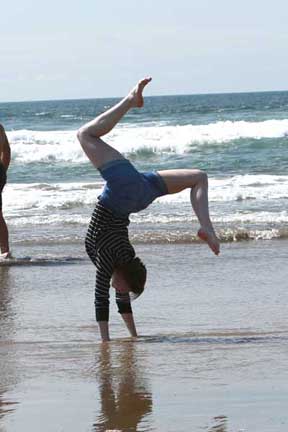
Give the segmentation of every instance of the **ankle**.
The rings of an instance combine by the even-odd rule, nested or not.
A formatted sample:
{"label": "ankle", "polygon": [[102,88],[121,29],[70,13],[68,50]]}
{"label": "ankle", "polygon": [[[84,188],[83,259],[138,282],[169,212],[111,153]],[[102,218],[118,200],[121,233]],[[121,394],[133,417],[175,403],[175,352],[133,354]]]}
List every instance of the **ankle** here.
{"label": "ankle", "polygon": [[127,108],[130,109],[136,107],[135,98],[135,94],[134,96],[132,92],[130,92],[124,99],[125,103],[127,104]]}
{"label": "ankle", "polygon": [[201,225],[200,228],[200,230],[202,230],[208,233],[212,233],[215,234],[215,233],[214,229],[212,225]]}

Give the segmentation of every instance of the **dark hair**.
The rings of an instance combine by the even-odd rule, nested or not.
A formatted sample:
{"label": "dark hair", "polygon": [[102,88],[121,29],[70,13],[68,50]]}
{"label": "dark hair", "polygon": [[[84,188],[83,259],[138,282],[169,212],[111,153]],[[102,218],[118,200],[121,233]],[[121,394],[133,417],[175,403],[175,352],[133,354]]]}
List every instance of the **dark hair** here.
{"label": "dark hair", "polygon": [[145,266],[139,258],[135,257],[132,261],[128,262],[117,267],[117,270],[120,270],[124,277],[132,292],[132,298],[135,299],[143,293],[146,280],[147,271]]}

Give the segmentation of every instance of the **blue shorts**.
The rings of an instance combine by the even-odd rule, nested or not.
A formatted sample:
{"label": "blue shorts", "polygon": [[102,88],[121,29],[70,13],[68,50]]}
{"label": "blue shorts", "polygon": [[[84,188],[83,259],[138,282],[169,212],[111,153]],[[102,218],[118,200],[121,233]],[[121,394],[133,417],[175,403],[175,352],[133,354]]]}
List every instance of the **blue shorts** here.
{"label": "blue shorts", "polygon": [[125,217],[132,213],[138,212],[144,209],[158,197],[168,194],[167,186],[160,175],[156,172],[138,172],[134,166],[126,159],[114,160],[105,164],[98,169],[106,182],[103,192],[98,198],[103,205],[111,210],[114,214]]}

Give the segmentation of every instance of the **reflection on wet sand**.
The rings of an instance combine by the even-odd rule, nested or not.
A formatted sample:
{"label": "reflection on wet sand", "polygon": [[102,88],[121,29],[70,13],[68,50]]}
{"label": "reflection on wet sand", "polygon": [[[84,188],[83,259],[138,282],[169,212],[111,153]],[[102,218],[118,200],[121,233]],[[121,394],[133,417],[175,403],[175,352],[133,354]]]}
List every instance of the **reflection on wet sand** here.
{"label": "reflection on wet sand", "polygon": [[208,428],[208,432],[228,432],[227,423],[227,417],[225,416],[218,416],[213,419],[214,425]]}
{"label": "reflection on wet sand", "polygon": [[[12,402],[4,399],[4,395],[0,394],[0,419],[1,421],[3,417],[12,412],[15,411],[15,405],[17,404],[16,402]],[[0,427],[0,431],[2,430]]]}
{"label": "reflection on wet sand", "polygon": [[13,355],[7,347],[7,342],[11,339],[13,332],[13,315],[11,303],[11,294],[10,290],[11,286],[11,280],[9,272],[9,268],[0,268],[0,330],[1,328],[0,337],[0,420],[2,420],[5,415],[14,411],[14,407],[16,403],[10,400],[5,396],[7,392],[16,382],[16,373],[15,362],[12,357]]}
{"label": "reflection on wet sand", "polygon": [[1,327],[0,340],[6,339],[6,331],[10,329],[11,320],[12,316],[11,305],[11,296],[10,289],[11,283],[9,271],[9,268],[0,268],[0,321]]}
{"label": "reflection on wet sand", "polygon": [[[108,430],[133,431],[139,430],[140,422],[149,420],[149,415],[152,411],[152,396],[147,389],[147,384],[143,376],[143,371],[135,354],[136,344],[132,341],[116,345],[110,344],[102,344],[100,350],[100,357],[97,365],[98,371],[97,376],[99,384],[101,408],[101,412],[93,426],[93,431],[98,432],[103,432]],[[148,427],[144,430],[150,430]]]}

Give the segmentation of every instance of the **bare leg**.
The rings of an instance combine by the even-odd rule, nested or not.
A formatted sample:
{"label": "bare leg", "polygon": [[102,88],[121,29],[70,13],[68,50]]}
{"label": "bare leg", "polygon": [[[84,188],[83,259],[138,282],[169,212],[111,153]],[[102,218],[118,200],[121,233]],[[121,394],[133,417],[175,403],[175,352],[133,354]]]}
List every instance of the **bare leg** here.
{"label": "bare leg", "polygon": [[100,167],[104,164],[113,160],[122,159],[124,158],[122,154],[100,139],[100,137],[110,132],[126,113],[132,108],[136,107],[141,108],[144,103],[142,93],[145,87],[151,80],[151,78],[146,78],[138,82],[128,95],[117,104],[88,123],[79,129],[77,136],[86,154],[96,168]]}
{"label": "bare leg", "polygon": [[193,209],[199,221],[201,226],[198,232],[198,236],[203,240],[206,241],[213,252],[218,255],[220,251],[219,241],[216,235],[209,215],[208,192],[208,181],[207,174],[202,171],[195,169],[176,169],[174,170],[158,171],[159,174],[163,179],[170,194],[177,193],[187,188],[191,188],[190,198]]}
{"label": "bare leg", "polygon": [[11,156],[11,152],[10,147],[5,131],[4,127],[0,124],[0,161],[3,165],[6,171],[7,171],[10,163]]}
{"label": "bare leg", "polygon": [[5,220],[3,216],[2,211],[0,211],[0,242],[1,254],[9,255],[9,238],[7,226]]}

